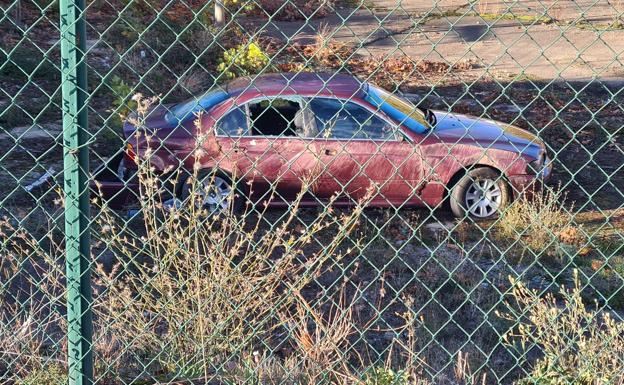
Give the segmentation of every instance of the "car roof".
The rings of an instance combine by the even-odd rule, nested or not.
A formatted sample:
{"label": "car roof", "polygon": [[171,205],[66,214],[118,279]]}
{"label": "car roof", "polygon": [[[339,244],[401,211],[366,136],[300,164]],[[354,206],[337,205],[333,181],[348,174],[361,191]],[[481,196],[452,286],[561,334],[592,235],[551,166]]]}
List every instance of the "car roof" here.
{"label": "car roof", "polygon": [[364,83],[352,75],[340,74],[305,72],[298,73],[275,73],[243,77],[234,80],[227,84],[226,91],[232,98],[247,93],[256,93],[271,96],[283,94],[309,94],[347,96],[356,96],[363,97],[366,89],[366,83]]}

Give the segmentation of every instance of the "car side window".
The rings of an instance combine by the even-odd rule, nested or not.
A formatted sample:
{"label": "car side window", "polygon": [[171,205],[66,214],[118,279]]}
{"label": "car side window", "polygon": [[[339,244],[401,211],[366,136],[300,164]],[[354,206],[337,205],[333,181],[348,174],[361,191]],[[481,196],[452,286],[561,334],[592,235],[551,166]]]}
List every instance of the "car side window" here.
{"label": "car side window", "polygon": [[301,108],[299,101],[295,99],[280,98],[272,98],[253,101],[248,104],[248,108],[252,129],[252,135],[259,136],[297,136],[296,129],[295,119]]}
{"label": "car side window", "polygon": [[365,108],[353,102],[329,98],[312,98],[309,104],[315,117],[317,127],[321,137],[340,139],[370,139],[381,140],[388,139],[392,140],[398,138],[395,129],[386,121],[376,116],[371,112]]}
{"label": "car side window", "polygon": [[228,112],[225,116],[221,118],[217,124],[217,129],[216,131],[217,135],[232,136],[244,136],[249,134],[249,131],[247,119],[247,115],[244,107],[240,106]]}

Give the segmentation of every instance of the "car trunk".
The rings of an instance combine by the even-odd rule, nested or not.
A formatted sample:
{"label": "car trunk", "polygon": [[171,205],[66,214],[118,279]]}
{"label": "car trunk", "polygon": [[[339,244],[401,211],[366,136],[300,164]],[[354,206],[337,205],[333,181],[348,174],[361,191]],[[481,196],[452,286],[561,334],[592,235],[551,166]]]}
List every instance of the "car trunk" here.
{"label": "car trunk", "polygon": [[[167,119],[167,115],[173,105],[169,104],[167,105],[160,105],[153,108],[147,113],[143,122],[142,121],[142,126],[150,128],[154,134],[163,131],[172,132],[180,123],[175,119]],[[137,121],[137,112],[132,112],[124,122],[123,133],[125,138],[129,138],[136,132],[137,128],[133,122]]]}

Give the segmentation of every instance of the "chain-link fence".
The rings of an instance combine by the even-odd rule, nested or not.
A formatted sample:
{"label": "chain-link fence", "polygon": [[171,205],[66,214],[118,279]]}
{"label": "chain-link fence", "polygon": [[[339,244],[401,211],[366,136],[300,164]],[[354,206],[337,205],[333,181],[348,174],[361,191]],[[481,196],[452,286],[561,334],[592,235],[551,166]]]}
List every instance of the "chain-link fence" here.
{"label": "chain-link fence", "polygon": [[622,100],[623,2],[616,0],[437,1],[405,0],[182,0],[3,0],[0,25],[0,384],[308,384],[312,383],[387,384],[621,384],[624,379],[624,228]]}

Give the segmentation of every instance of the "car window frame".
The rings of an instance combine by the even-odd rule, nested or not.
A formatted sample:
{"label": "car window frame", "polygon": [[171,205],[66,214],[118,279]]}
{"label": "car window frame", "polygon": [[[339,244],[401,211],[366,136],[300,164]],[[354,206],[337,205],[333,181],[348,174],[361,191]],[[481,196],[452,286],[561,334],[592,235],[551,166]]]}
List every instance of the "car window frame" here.
{"label": "car window frame", "polygon": [[[218,118],[215,123],[215,136],[223,138],[232,138],[236,139],[247,138],[293,139],[306,140],[322,140],[351,141],[369,141],[386,143],[390,143],[394,142],[399,143],[403,142],[414,143],[414,139],[407,134],[400,123],[398,123],[387,117],[381,109],[376,109],[356,99],[314,94],[310,95],[286,95],[262,96],[249,99],[239,104],[234,100],[229,109]],[[237,108],[242,107],[245,109],[248,131],[251,124],[249,109],[249,104],[259,102],[263,100],[270,100],[279,98],[288,99],[297,99],[300,105],[300,109],[309,106],[302,103],[305,99],[322,98],[354,103],[359,106],[364,108],[372,114],[395,128],[399,135],[400,139],[396,137],[392,139],[343,138],[325,138],[321,136],[309,137],[274,135],[269,136],[263,135],[243,135],[235,136],[218,134],[216,128],[221,120]]]}
{"label": "car window frame", "polygon": [[237,109],[242,108],[244,111],[247,128],[245,131],[250,132],[250,123],[249,110],[246,104],[241,105],[233,104],[230,108],[217,119],[214,124],[214,133],[215,137],[228,138],[238,138],[250,136],[254,135],[239,135],[219,134],[219,125],[222,120],[226,118]]}
{"label": "car window frame", "polygon": [[272,135],[235,135],[237,136],[219,134],[216,128],[217,128],[220,121],[236,109],[242,107],[244,107],[248,129],[247,132],[254,132],[251,128],[252,123],[249,109],[249,105],[253,103],[257,103],[265,100],[284,99],[298,102],[301,109],[304,108],[302,102],[305,96],[297,95],[276,95],[274,96],[262,96],[249,99],[240,104],[234,102],[231,107],[216,120],[215,125],[215,136],[223,138],[233,138],[237,139],[244,138],[253,138],[260,139],[264,138],[277,139],[298,139],[303,140],[312,138],[306,138],[298,136]]}
{"label": "car window frame", "polygon": [[[320,135],[316,137],[314,139],[344,141],[366,141],[381,142],[385,143],[390,142],[413,142],[412,138],[407,135],[401,127],[401,125],[394,122],[386,117],[381,109],[373,109],[363,103],[358,102],[357,99],[344,98],[322,95],[318,96],[314,96],[304,97],[310,99],[319,99],[317,98],[336,100],[343,102],[343,105],[347,103],[352,103],[363,108],[376,117],[393,127],[397,132],[392,139],[382,139],[360,138],[340,138],[324,137]],[[397,138],[397,133],[401,139]],[[321,135],[322,131],[318,131]]]}

